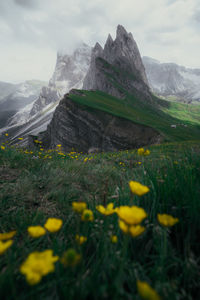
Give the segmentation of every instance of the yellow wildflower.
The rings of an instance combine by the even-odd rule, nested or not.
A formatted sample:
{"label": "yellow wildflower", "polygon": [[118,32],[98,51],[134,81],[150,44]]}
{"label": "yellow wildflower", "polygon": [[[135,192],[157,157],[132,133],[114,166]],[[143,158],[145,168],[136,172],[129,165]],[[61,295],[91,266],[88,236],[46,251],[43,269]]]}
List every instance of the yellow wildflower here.
{"label": "yellow wildflower", "polygon": [[120,220],[119,221],[119,226],[122,231],[126,234],[130,234],[131,236],[135,238],[136,237],[140,235],[145,231],[145,227],[138,225],[127,225],[124,221]]}
{"label": "yellow wildflower", "polygon": [[5,136],[8,136],[8,133],[5,133]]}
{"label": "yellow wildflower", "polygon": [[91,210],[87,209],[85,209],[82,213],[81,220],[84,221],[93,221],[94,219],[93,212]]}
{"label": "yellow wildflower", "polygon": [[120,207],[116,209],[116,213],[118,214],[119,218],[123,220],[126,224],[131,225],[136,225],[141,223],[147,216],[147,215],[144,209],[136,206],[128,207],[130,206],[120,206]]}
{"label": "yellow wildflower", "polygon": [[120,220],[119,221],[119,226],[121,230],[125,233],[128,233],[129,231],[129,227],[124,221]]}
{"label": "yellow wildflower", "polygon": [[45,224],[44,223],[44,227],[50,232],[53,233],[59,231],[62,226],[63,222],[61,219],[53,218],[48,218]]}
{"label": "yellow wildflower", "polygon": [[57,147],[59,148],[63,145],[60,144],[58,144]]}
{"label": "yellow wildflower", "polygon": [[13,231],[6,233],[0,233],[0,240],[7,240],[13,238],[16,233],[16,229],[15,231]]}
{"label": "yellow wildflower", "polygon": [[110,238],[112,243],[117,243],[118,241],[118,239],[116,235],[112,235]]}
{"label": "yellow wildflower", "polygon": [[144,148],[139,148],[137,151],[138,155],[143,155],[145,151]]}
{"label": "yellow wildflower", "polygon": [[19,138],[17,139],[19,140],[23,140],[23,138],[21,137]]}
{"label": "yellow wildflower", "polygon": [[65,252],[64,253],[61,259],[60,260],[62,264],[66,267],[67,266],[73,266],[77,265],[80,261],[81,257],[81,255],[77,253],[75,249],[71,248],[69,249]]}
{"label": "yellow wildflower", "polygon": [[150,150],[145,150],[144,155],[146,156],[150,155]]}
{"label": "yellow wildflower", "polygon": [[88,158],[87,156],[83,161],[83,162],[87,162]]}
{"label": "yellow wildflower", "polygon": [[72,207],[75,212],[82,213],[84,209],[88,208],[87,207],[87,204],[84,202],[72,202]]}
{"label": "yellow wildflower", "polygon": [[96,206],[96,208],[100,213],[105,215],[107,216],[112,214],[115,213],[114,204],[112,203],[110,203],[105,207],[101,205]]}
{"label": "yellow wildflower", "polygon": [[83,236],[81,236],[77,234],[75,238],[78,244],[81,245],[87,241],[87,237]]}
{"label": "yellow wildflower", "polygon": [[41,226],[29,226],[31,227],[27,227],[29,228],[27,229],[30,236],[36,238],[40,237],[46,234],[46,230]]}
{"label": "yellow wildflower", "polygon": [[138,292],[141,298],[147,300],[159,300],[161,299],[157,292],[151,287],[148,283],[137,280],[137,286]]}
{"label": "yellow wildflower", "polygon": [[51,250],[46,250],[42,252],[37,252],[37,251],[30,254],[29,255],[25,261],[21,266],[20,268],[20,272],[26,276],[27,281],[30,285],[34,285],[40,282],[42,278],[42,277],[55,270],[55,266],[54,263],[60,258],[57,256],[53,256],[53,251]]}
{"label": "yellow wildflower", "polygon": [[179,219],[178,218],[174,218],[173,216],[165,214],[158,214],[157,217],[160,224],[166,227],[170,227],[174,225],[179,222]]}
{"label": "yellow wildflower", "polygon": [[129,184],[130,189],[132,193],[137,195],[140,196],[141,196],[149,192],[150,191],[148,187],[143,185],[138,182],[134,181],[130,181]]}
{"label": "yellow wildflower", "polygon": [[1,146],[1,149],[4,150],[5,150],[5,146]]}
{"label": "yellow wildflower", "polygon": [[130,234],[132,237],[136,237],[140,235],[145,231],[145,227],[144,227],[140,225],[132,225],[134,226],[130,226],[129,230]]}
{"label": "yellow wildflower", "polygon": [[0,255],[1,255],[13,244],[13,240],[9,240],[4,242],[2,241],[0,241]]}

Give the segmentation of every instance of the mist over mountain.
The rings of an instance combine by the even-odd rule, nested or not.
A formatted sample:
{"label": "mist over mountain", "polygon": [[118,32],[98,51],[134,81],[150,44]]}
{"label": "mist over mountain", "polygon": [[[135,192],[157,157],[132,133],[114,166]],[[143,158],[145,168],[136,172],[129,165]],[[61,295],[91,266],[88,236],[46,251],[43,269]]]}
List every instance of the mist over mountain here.
{"label": "mist over mountain", "polygon": [[[39,95],[41,88],[45,83],[45,82],[37,80],[30,80],[19,84],[14,85],[12,84],[4,84],[0,86],[0,94],[6,94],[6,96],[1,99],[0,104],[0,127],[5,127],[3,126],[15,124],[15,121],[17,121],[17,119],[15,115],[17,114],[26,107],[35,101]],[[4,86],[3,91],[2,93],[1,86]]]}
{"label": "mist over mountain", "polygon": [[17,85],[10,83],[0,81],[0,101],[10,94],[14,92],[17,88]]}
{"label": "mist over mountain", "polygon": [[43,88],[38,99],[35,102],[30,112],[30,116],[34,115],[41,111],[44,107],[48,105],[56,102],[62,98],[70,89],[75,88],[79,89],[82,88],[84,78],[89,66],[91,53],[91,48],[83,42],[71,55],[60,53],[58,51],[56,64],[54,72],[52,77],[49,82],[48,86]]}
{"label": "mist over mountain", "polygon": [[[40,86],[39,92],[32,102],[27,105],[26,106],[22,105],[21,109],[16,112],[9,120],[4,127],[0,131],[2,132],[9,131],[13,139],[17,138],[19,136],[28,136],[28,134],[37,134],[41,131],[46,130],[48,123],[52,120],[53,113],[60,100],[64,95],[67,92],[72,88],[82,88],[84,78],[86,74],[89,67],[90,60],[91,54],[91,47],[83,43],[70,55],[65,53],[58,53],[54,72],[47,86]],[[12,107],[16,106],[14,104]]]}
{"label": "mist over mountain", "polygon": [[143,61],[145,68],[149,84],[153,92],[159,96],[167,97],[170,98],[187,103],[191,103],[200,102],[200,69],[195,69],[187,68],[183,66],[180,66],[174,63],[162,63],[157,60],[153,59],[149,57],[143,57]]}

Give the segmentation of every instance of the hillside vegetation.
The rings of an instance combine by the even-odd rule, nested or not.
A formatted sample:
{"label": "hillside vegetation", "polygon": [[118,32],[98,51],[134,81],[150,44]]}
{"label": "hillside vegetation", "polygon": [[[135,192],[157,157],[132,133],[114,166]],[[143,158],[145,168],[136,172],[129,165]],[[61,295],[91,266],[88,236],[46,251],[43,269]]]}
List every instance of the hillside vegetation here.
{"label": "hillside vegetation", "polygon": [[[101,110],[114,115],[130,120],[134,122],[152,127],[159,131],[164,138],[165,141],[174,141],[195,140],[200,138],[200,105],[190,106],[186,104],[177,103],[171,102],[154,97],[152,102],[143,101],[132,95],[127,94],[125,99],[119,99],[100,91],[79,91],[79,95],[70,94],[69,97],[77,103],[86,105],[89,108],[90,107]],[[176,128],[171,128],[171,125],[177,125]]]}
{"label": "hillside vegetation", "polygon": [[[200,201],[200,162],[199,157],[200,143],[191,141],[151,146],[147,155],[139,155],[137,150],[91,155],[85,155],[73,152],[63,153],[60,145],[55,151],[44,152],[40,146],[36,152],[12,148],[6,144],[0,146],[0,233],[16,231],[12,244],[5,250],[0,242],[0,291],[1,299],[137,299],[142,299],[145,287],[141,282],[148,283],[153,290],[146,289],[150,299],[199,299],[199,265]],[[97,210],[96,205],[105,206],[112,202],[115,208],[125,205],[130,206],[135,205],[146,210],[147,216],[142,222],[144,232],[134,237],[120,229],[116,212],[107,216]],[[26,230],[32,226],[39,225],[43,227],[49,217],[62,220],[62,226],[52,233],[47,230],[43,236],[35,238]],[[36,251],[42,252],[48,249],[52,250],[54,263],[50,263],[44,256],[42,261],[38,259],[35,266],[33,258],[26,267],[26,272],[22,273],[22,265],[30,254]],[[130,179],[149,187],[149,192],[142,196],[138,196],[130,191],[129,184]],[[179,220],[173,227],[164,227],[157,219],[157,213],[171,215]],[[73,202],[85,202],[89,210],[88,215],[75,212],[72,206]],[[89,92],[91,99],[103,98],[105,94]],[[76,235],[86,237],[80,240]],[[0,235],[0,239],[5,239],[5,235]]]}

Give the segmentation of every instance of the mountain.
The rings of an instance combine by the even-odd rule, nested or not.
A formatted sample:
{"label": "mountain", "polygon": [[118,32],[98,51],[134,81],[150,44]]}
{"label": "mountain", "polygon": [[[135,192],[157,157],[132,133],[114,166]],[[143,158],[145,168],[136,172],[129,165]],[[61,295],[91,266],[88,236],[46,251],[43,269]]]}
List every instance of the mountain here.
{"label": "mountain", "polygon": [[[38,136],[41,139],[45,148],[56,148],[57,144],[62,144],[62,149],[69,152],[73,149],[79,152],[93,152],[112,151],[136,148],[150,144],[159,143],[162,139],[162,138],[158,131],[146,125],[138,124],[127,119],[105,111],[90,107],[86,104],[84,104],[85,98],[92,94],[92,101],[94,101],[102,95],[95,92],[89,92],[86,95],[83,91],[77,90],[71,90],[70,94],[66,94],[57,107],[50,123],[47,128],[47,131]],[[109,101],[117,101],[114,97],[105,94],[105,96],[109,106]],[[80,98],[84,101],[80,103],[74,100],[73,96]],[[35,137],[30,137],[30,144],[33,148]]]}
{"label": "mountain", "polygon": [[[19,137],[26,137],[30,134],[37,134],[41,131],[46,130],[48,123],[52,120],[53,113],[60,100],[69,89],[74,88],[82,88],[83,80],[86,74],[89,67],[90,60],[91,54],[91,47],[83,43],[77,47],[71,55],[64,53],[58,53],[54,72],[49,82],[48,86],[43,86],[40,90],[40,92],[35,101],[28,105],[22,107],[12,118],[5,128],[0,130],[2,132],[8,131],[12,139],[15,140]],[[24,138],[23,142],[24,146],[27,141],[28,140]]]}
{"label": "mountain", "polygon": [[149,57],[143,57],[143,61],[145,68],[149,84],[153,92],[159,96],[167,97],[187,103],[191,103],[200,102],[200,69],[192,69],[181,66],[174,63],[161,63],[157,60],[153,59]]}
{"label": "mountain", "polygon": [[0,101],[10,94],[14,92],[17,88],[17,85],[15,84],[4,82],[0,81]]}
{"label": "mountain", "polygon": [[30,112],[30,116],[34,115],[41,111],[44,107],[57,101],[61,99],[69,90],[73,88],[78,88],[76,89],[82,88],[83,84],[83,80],[88,70],[89,65],[90,61],[91,51],[91,47],[83,43],[71,54],[73,55],[63,54],[58,52],[56,64],[54,72],[52,78],[50,79],[48,87],[44,87],[41,92],[39,98],[35,102]]}
{"label": "mountain", "polygon": [[36,100],[39,95],[41,88],[45,83],[45,82],[37,80],[30,80],[16,85],[8,85],[8,90],[10,86],[10,91],[9,95],[7,89],[7,96],[2,99],[1,98],[0,107],[0,128],[6,126],[6,125],[10,126],[14,123],[15,125],[15,119],[16,119],[15,115],[19,113],[19,111],[28,105],[30,105],[35,100]]}
{"label": "mountain", "polygon": [[[138,96],[147,99],[151,99],[151,94],[149,88],[144,66],[136,43],[131,33],[127,33],[123,26],[118,25],[115,39],[114,41],[109,33],[108,37],[103,50],[98,42],[92,50],[90,67],[83,83],[83,89],[90,90],[100,90],[120,98],[124,98],[127,92],[133,93]],[[125,90],[119,89],[116,84],[121,85]],[[117,83],[113,84],[114,80]]]}
{"label": "mountain", "polygon": [[[140,109],[145,107],[146,103],[151,103],[152,99],[145,71],[139,51],[131,33],[129,33],[120,25],[118,25],[115,41],[109,34],[103,50],[98,42],[92,50],[90,66],[83,83],[83,91],[79,91],[74,89],[64,96],[55,110],[53,117],[45,132],[39,136],[43,140],[44,147],[53,148],[58,144],[62,144],[64,150],[69,151],[73,148],[77,151],[91,152],[95,149],[99,151],[111,151],[129,149],[153,143],[160,142],[162,138],[159,132],[151,127],[120,116],[114,113],[113,109],[105,110],[105,106],[109,105],[113,102],[119,106],[118,99],[122,102],[126,110],[130,102],[135,105],[135,101],[139,102]],[[102,103],[103,110],[91,107],[94,103]],[[104,92],[103,96],[98,94],[98,91]],[[86,94],[84,90],[90,90],[91,92]],[[88,106],[88,97],[92,99]],[[131,100],[127,98],[129,94],[132,96]],[[30,142],[32,146],[34,142]],[[77,104],[77,98],[79,99]]]}

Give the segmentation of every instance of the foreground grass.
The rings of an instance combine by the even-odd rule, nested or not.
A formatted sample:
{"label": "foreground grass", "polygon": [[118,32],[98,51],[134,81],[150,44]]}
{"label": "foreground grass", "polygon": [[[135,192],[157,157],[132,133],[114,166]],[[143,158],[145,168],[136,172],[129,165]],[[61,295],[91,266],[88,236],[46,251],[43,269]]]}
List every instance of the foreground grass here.
{"label": "foreground grass", "polygon": [[[24,153],[8,147],[0,151],[0,232],[8,232],[12,230],[17,230],[13,245],[0,258],[0,291],[1,299],[134,299],[140,299],[136,286],[136,280],[147,281],[163,299],[198,299],[200,290],[199,283],[199,271],[200,195],[200,161],[199,156],[200,142],[186,142],[173,144],[158,145],[150,148],[151,152],[149,156],[139,156],[136,151],[129,151],[99,154],[87,156],[75,153],[63,154],[60,150],[56,153],[43,153],[43,151],[32,153]],[[82,257],[80,263],[73,267],[64,267],[59,261],[55,265],[55,272],[45,276],[39,284],[34,286],[29,286],[19,270],[20,266],[31,252],[52,249],[54,254],[60,256],[69,248],[75,249]],[[143,223],[146,228],[145,232],[137,238],[128,237],[119,229],[117,215],[103,216],[94,208],[100,204],[106,205],[111,202],[116,207],[120,205],[138,205],[146,210],[148,217]],[[47,234],[37,239],[28,236],[27,227],[34,225],[44,225],[48,217],[55,217],[63,220],[63,226],[59,232]],[[94,222],[84,222],[80,220],[80,216],[72,210],[72,201],[85,201],[94,214]],[[128,184],[132,179],[150,187],[150,192],[141,197],[131,195]],[[157,220],[157,213],[166,213],[172,215],[181,221],[173,227],[168,229],[162,227]],[[87,236],[87,242],[80,246],[75,239],[76,234]],[[118,243],[112,243],[110,237],[115,234],[118,238]]]}

